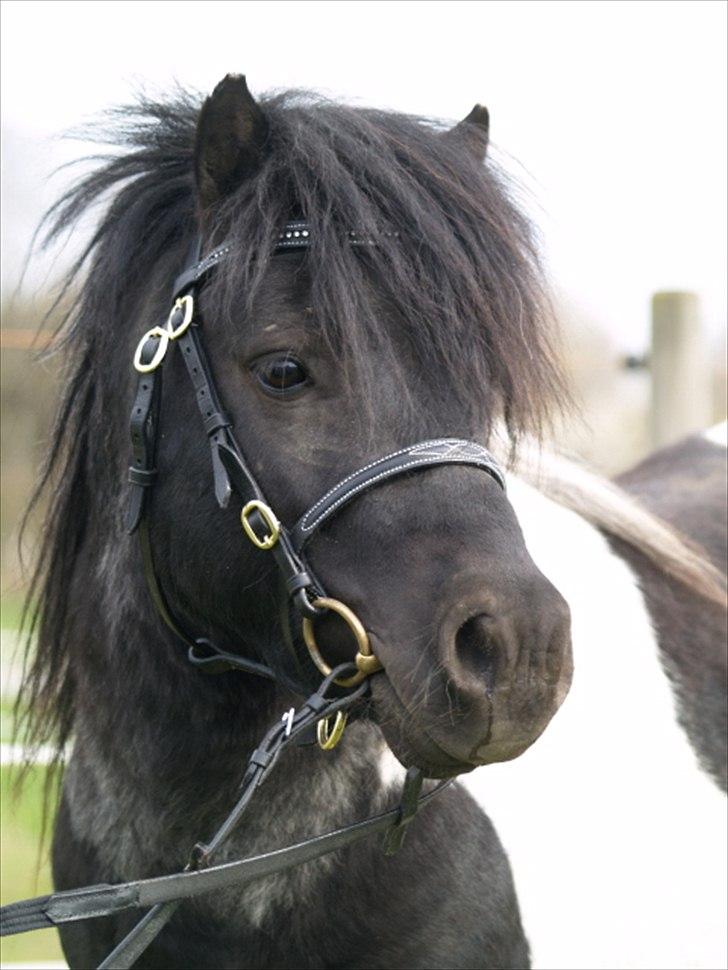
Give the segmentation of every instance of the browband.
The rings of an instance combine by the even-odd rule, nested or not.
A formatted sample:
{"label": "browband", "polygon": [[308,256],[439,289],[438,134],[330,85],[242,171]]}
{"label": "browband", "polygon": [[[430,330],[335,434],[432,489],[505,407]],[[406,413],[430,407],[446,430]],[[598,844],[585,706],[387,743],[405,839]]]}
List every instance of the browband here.
{"label": "browband", "polygon": [[[226,258],[232,249],[231,245],[225,243],[212,251],[203,259],[195,262],[182,273],[175,281],[173,299],[182,296],[189,288],[202,280],[207,273]],[[304,221],[297,220],[286,223],[273,248],[274,253],[306,249],[310,246],[315,237],[314,231],[310,224]],[[354,246],[372,246],[377,244],[377,239],[351,230],[345,236],[345,241]],[[378,238],[399,238],[399,232],[381,232]]]}

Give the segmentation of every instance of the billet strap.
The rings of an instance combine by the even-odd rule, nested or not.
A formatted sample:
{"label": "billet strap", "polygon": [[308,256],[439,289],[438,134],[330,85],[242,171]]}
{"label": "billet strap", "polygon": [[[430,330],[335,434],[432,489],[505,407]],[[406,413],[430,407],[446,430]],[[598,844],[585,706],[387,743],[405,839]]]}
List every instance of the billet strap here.
{"label": "billet strap", "polygon": [[207,357],[201,340],[199,326],[194,322],[178,340],[179,348],[195,392],[195,399],[203,421],[204,430],[210,442],[215,494],[218,504],[222,509],[228,506],[232,491],[232,487],[226,463],[221,460],[220,449],[225,448],[236,461],[240,475],[236,485],[239,489],[244,482],[245,493],[250,497],[257,497],[259,493],[255,479],[247,468],[240,449],[231,430],[231,422],[223,410],[213,381]]}
{"label": "billet strap", "polygon": [[487,449],[475,442],[454,438],[441,438],[422,442],[392,453],[374,461],[346,477],[322,496],[299,520],[290,532],[292,546],[299,554],[316,529],[335,513],[360,493],[395,477],[421,468],[451,464],[468,465],[484,469],[505,491],[505,477],[496,460]]}
{"label": "billet strap", "polygon": [[[161,392],[161,369],[140,376],[130,419],[130,429],[132,445],[132,463],[129,468],[128,477],[130,488],[125,525],[128,533],[132,533],[137,529],[144,514],[146,497],[157,476],[155,464],[156,438]],[[150,359],[155,349],[153,340],[148,340],[141,354]]]}

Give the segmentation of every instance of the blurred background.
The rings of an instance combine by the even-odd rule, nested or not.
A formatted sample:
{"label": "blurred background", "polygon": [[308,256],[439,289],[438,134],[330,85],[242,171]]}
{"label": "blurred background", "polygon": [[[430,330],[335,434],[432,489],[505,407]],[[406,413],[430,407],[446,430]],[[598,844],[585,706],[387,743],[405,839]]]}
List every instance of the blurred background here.
{"label": "blurred background", "polygon": [[[541,230],[543,249],[564,334],[564,356],[581,408],[581,417],[558,430],[558,446],[609,475],[627,467],[655,447],[726,416],[726,9],[722,2],[549,2],[339,0],[280,2],[84,2],[8,0],[2,3],[2,493],[0,552],[2,572],[3,901],[40,892],[48,883],[47,863],[38,851],[43,764],[36,765],[22,801],[10,806],[7,781],[19,753],[10,743],[12,706],[19,666],[12,659],[24,582],[17,554],[18,524],[47,442],[58,362],[37,360],[32,338],[55,293],[56,283],[92,226],[85,222],[65,244],[47,252],[31,252],[33,233],[42,214],[80,170],[58,168],[96,149],[63,136],[110,106],[131,101],[136,91],[165,92],[176,82],[206,94],[228,72],[245,73],[253,93],[292,87],[314,89],[342,101],[455,120],[465,116],[477,100],[489,106],[493,155],[520,184],[522,203]],[[51,933],[14,938],[2,947],[3,966],[34,960],[44,967],[61,956]]]}

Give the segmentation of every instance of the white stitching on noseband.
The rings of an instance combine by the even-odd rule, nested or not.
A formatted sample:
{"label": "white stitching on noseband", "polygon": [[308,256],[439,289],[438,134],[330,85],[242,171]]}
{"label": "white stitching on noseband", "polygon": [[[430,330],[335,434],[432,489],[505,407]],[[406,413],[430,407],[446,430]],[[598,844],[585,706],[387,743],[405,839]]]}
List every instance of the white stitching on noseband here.
{"label": "white stitching on noseband", "polygon": [[[333,494],[342,486],[364,472],[375,467],[411,451],[411,447],[398,450],[374,461],[364,466],[340,481],[321,497],[306,513],[303,520],[304,521]],[[437,439],[427,443],[428,445],[432,445],[448,443],[457,439]]]}
{"label": "white stitching on noseband", "polygon": [[[356,472],[343,479],[332,488],[307,511],[300,523],[299,527],[302,533],[313,531],[321,521],[356,494],[389,475],[389,469],[364,481],[345,493],[310,524],[306,524],[311,515],[339,489],[363,473],[404,454],[419,455],[415,460],[401,465],[396,468],[397,473],[402,472],[411,467],[421,467],[441,463],[442,454],[428,456],[422,452],[422,448],[446,445],[473,444],[459,439],[436,439],[431,441],[397,451],[364,466]],[[485,468],[488,472],[498,471],[497,466],[485,448],[480,455],[463,455],[461,459],[449,458],[449,464],[473,464]]]}

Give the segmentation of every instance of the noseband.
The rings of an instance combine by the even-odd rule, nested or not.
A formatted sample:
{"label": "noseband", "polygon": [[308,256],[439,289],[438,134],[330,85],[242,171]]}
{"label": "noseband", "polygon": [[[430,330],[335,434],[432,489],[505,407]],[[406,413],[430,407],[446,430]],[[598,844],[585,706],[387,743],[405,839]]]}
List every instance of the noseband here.
{"label": "noseband", "polygon": [[[129,532],[139,532],[145,576],[154,604],[167,626],[188,646],[188,659],[208,672],[236,669],[273,679],[300,694],[308,694],[321,675],[328,676],[331,671],[315,641],[314,622],[328,610],[337,613],[349,626],[357,643],[356,674],[338,683],[343,687],[353,687],[381,668],[362,623],[346,605],[328,596],[306,561],[305,548],[320,527],[359,495],[394,478],[432,467],[457,464],[480,468],[505,489],[504,474],[489,451],[476,442],[447,437],[420,442],[385,455],[346,476],[322,496],[288,529],[274,512],[235,438],[230,420],[222,406],[202,340],[202,320],[197,301],[198,293],[215,268],[229,258],[231,246],[222,245],[200,260],[198,240],[192,261],[175,282],[172,309],[165,324],[151,328],[140,340],[133,359],[139,378],[130,424],[133,458],[129,471],[130,493],[126,524]],[[284,580],[287,593],[301,618],[308,656],[301,657],[294,648],[280,643],[264,648],[265,663],[220,649],[208,639],[190,636],[168,603],[155,570],[148,524],[149,497],[157,477],[155,462],[160,419],[162,366],[171,344],[178,344],[210,444],[215,495],[220,508],[228,507],[233,491],[242,504],[241,523],[246,536],[256,548],[272,554]],[[313,229],[301,221],[286,224],[274,248],[274,253],[309,247]],[[373,245],[371,241],[350,232],[349,245]]]}

